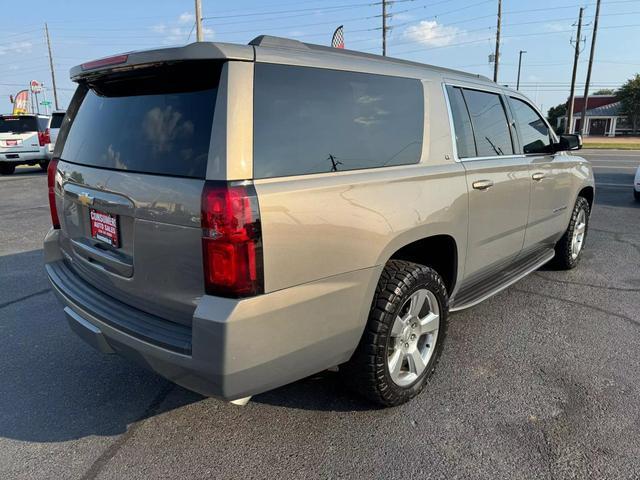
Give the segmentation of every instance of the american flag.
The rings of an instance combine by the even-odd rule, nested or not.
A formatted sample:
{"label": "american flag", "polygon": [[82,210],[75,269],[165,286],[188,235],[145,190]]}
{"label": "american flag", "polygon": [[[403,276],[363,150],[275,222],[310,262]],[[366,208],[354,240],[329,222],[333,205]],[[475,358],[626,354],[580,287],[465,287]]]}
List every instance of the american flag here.
{"label": "american flag", "polygon": [[344,49],[344,40],[343,25],[340,25],[335,31],[333,35],[332,42],[332,47],[335,48],[340,48]]}

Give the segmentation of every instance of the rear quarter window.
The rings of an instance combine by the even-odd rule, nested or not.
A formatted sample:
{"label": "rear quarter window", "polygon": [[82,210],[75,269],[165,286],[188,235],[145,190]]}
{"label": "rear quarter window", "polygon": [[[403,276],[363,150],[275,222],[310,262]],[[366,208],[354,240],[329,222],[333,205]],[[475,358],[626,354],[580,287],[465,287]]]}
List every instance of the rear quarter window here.
{"label": "rear quarter window", "polygon": [[417,163],[422,151],[424,112],[423,89],[420,80],[362,73],[269,64],[256,64],[254,88],[254,178],[264,178],[370,168]]}
{"label": "rear quarter window", "polygon": [[91,83],[80,85],[67,113],[71,122],[69,129],[60,133],[64,145],[59,156],[62,160],[95,167],[144,173],[201,178],[205,177],[214,110],[220,73],[220,64],[202,61],[177,63],[169,66],[144,69],[114,77],[99,78]]}

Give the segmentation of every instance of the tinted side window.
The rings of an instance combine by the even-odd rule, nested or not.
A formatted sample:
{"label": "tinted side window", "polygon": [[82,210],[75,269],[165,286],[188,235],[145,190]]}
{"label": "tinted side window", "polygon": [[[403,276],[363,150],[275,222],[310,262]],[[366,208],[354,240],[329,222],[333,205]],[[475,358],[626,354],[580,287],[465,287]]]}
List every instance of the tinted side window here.
{"label": "tinted side window", "polygon": [[447,90],[455,133],[458,158],[467,158],[477,156],[472,127],[469,115],[461,89],[456,87],[447,86]]}
{"label": "tinted side window", "polygon": [[523,101],[515,98],[510,98],[510,103],[513,114],[515,118],[517,128],[523,148],[524,154],[535,153],[544,153],[549,151],[549,147],[551,143],[549,129],[544,121],[533,108]]}
{"label": "tinted side window", "polygon": [[313,68],[263,64],[256,64],[254,90],[254,178],[263,178],[369,168],[415,163],[419,161],[422,148],[424,106],[422,85],[419,80]]}
{"label": "tinted side window", "polygon": [[471,118],[474,131],[477,150],[477,155],[481,157],[490,156],[509,155],[514,153],[508,122],[502,101],[498,94],[478,91],[474,90],[464,89],[464,95]]}
{"label": "tinted side window", "polygon": [[64,114],[62,113],[54,113],[51,118],[50,127],[51,128],[58,128],[62,125],[62,121],[64,118]]}

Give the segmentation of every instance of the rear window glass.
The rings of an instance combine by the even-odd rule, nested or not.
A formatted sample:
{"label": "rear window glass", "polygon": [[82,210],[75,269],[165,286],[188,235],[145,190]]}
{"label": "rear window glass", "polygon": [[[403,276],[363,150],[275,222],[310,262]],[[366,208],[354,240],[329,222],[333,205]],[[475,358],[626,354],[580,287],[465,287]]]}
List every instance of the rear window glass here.
{"label": "rear window glass", "polygon": [[63,137],[64,144],[60,157],[65,161],[97,167],[137,172],[201,178],[205,177],[214,109],[220,72],[220,65],[212,62],[184,62],[168,66],[137,70],[134,74],[129,73],[103,78],[80,87],[67,113],[72,121],[70,128]]}
{"label": "rear window glass", "polygon": [[514,153],[510,131],[505,111],[500,95],[476,90],[464,89],[464,96],[471,119],[475,136],[476,149],[478,157],[510,155]]}
{"label": "rear window glass", "polygon": [[38,122],[35,116],[0,116],[0,133],[16,133],[33,132],[38,131]]}
{"label": "rear window glass", "polygon": [[61,125],[64,117],[64,113],[53,113],[51,119],[50,128],[60,128]]}
{"label": "rear window glass", "polygon": [[420,81],[413,79],[304,67],[297,67],[256,63],[254,93],[254,177],[263,178],[369,168],[417,163],[421,157],[424,113],[423,89]]}
{"label": "rear window glass", "polygon": [[468,158],[476,156],[476,149],[472,126],[469,115],[461,89],[456,87],[447,86],[447,89],[455,133],[457,152],[459,158]]}

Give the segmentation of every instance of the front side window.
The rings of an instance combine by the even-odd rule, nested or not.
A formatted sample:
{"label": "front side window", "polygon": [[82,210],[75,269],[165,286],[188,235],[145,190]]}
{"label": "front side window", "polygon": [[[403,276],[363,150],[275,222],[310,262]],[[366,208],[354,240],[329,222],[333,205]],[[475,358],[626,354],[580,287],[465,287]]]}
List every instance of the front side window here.
{"label": "front side window", "polygon": [[61,127],[63,119],[64,119],[64,113],[53,113],[51,117],[50,128],[54,129],[59,128]]}
{"label": "front side window", "polygon": [[493,93],[467,89],[463,89],[464,95],[474,131],[477,153],[479,157],[510,155],[514,154],[513,146],[509,127],[504,107],[500,95]]}
{"label": "front side window", "polygon": [[536,111],[524,101],[511,97],[509,100],[519,134],[524,154],[528,154],[549,152],[549,148],[551,144],[550,132],[548,126]]}
{"label": "front side window", "polygon": [[424,118],[423,88],[419,80],[334,70],[257,63],[255,67],[254,96],[254,178],[264,178],[370,168],[417,163],[421,156]]}

